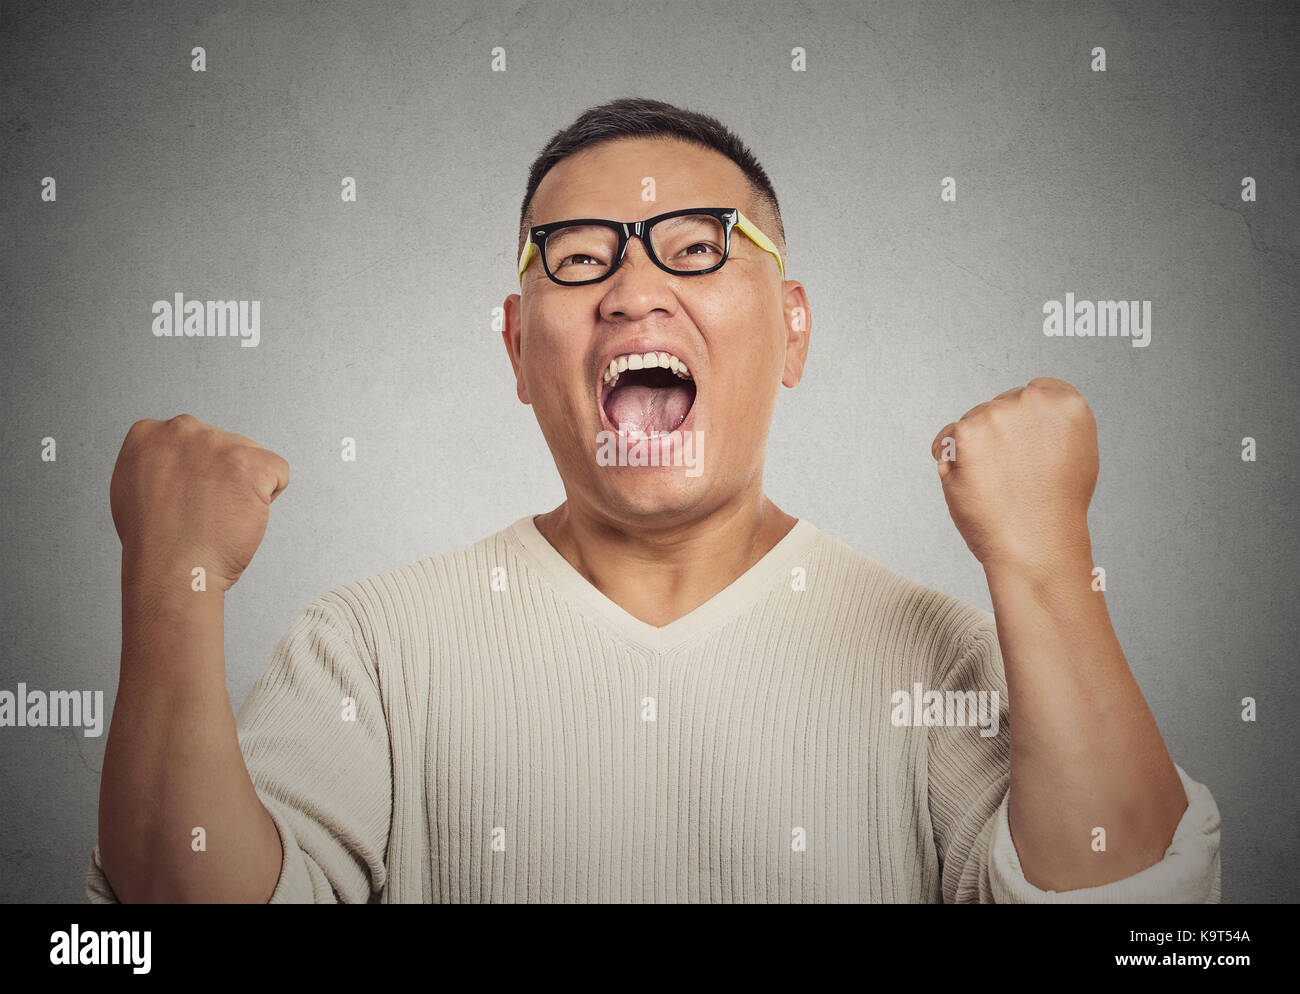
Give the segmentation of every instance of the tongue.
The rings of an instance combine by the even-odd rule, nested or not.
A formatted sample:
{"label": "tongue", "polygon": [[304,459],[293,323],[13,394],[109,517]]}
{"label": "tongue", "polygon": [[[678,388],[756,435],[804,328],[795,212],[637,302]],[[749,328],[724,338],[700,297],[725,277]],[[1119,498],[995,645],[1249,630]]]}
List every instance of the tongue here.
{"label": "tongue", "polygon": [[668,433],[677,428],[689,412],[692,400],[690,389],[686,386],[653,387],[635,384],[616,385],[608,396],[605,405],[607,415],[615,428],[634,434]]}

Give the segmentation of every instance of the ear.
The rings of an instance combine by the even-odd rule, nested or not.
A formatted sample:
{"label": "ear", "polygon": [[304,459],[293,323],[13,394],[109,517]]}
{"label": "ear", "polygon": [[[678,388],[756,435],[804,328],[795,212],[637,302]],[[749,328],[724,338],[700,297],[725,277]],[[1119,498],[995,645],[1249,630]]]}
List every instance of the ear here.
{"label": "ear", "polygon": [[801,380],[808,351],[811,328],[811,311],[804,288],[798,281],[788,280],[783,283],[785,293],[783,307],[786,330],[786,351],[782,382],[787,388],[794,388]]}
{"label": "ear", "polygon": [[504,326],[502,330],[502,336],[516,379],[516,390],[521,403],[530,404],[526,386],[521,371],[521,347],[522,329],[521,296],[516,293],[508,296],[504,302]]}

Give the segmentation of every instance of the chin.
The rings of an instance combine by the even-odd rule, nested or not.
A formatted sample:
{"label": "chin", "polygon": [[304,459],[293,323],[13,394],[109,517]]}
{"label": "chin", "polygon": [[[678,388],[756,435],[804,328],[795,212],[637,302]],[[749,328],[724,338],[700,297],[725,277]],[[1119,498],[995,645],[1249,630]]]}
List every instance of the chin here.
{"label": "chin", "polygon": [[703,502],[707,487],[702,478],[685,478],[680,468],[650,468],[610,467],[602,471],[608,474],[597,487],[597,501],[605,513],[619,521],[664,524],[691,518]]}

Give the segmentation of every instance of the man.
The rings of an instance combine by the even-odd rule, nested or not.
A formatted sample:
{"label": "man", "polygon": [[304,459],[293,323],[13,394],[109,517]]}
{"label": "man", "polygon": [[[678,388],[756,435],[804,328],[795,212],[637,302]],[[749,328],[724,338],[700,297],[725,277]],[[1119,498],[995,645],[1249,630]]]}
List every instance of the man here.
{"label": "man", "polygon": [[[786,277],[783,229],[773,185],[747,148],[716,120],[650,100],[619,100],[590,110],[550,141],[531,169],[520,231],[520,293],[506,297],[504,338],[522,402],[532,405],[565,486],[565,502],[455,553],[435,556],[329,592],[304,610],[234,719],[224,690],[223,595],[248,566],[290,472],[284,460],[247,439],[182,417],[133,425],[116,465],[110,499],[123,547],[123,670],[107,748],[88,892],[98,901],[1218,901],[1218,812],[1208,790],[1174,766],[1125,660],[1092,577],[1087,511],[1098,469],[1095,422],[1080,395],[1062,380],[1037,379],[975,408],[937,433],[932,451],[953,520],[988,576],[994,615],[912,582],[780,510],[762,491],[765,444],[778,387],[802,379],[812,315],[804,286]],[[190,590],[193,567],[206,568],[208,593]]]}

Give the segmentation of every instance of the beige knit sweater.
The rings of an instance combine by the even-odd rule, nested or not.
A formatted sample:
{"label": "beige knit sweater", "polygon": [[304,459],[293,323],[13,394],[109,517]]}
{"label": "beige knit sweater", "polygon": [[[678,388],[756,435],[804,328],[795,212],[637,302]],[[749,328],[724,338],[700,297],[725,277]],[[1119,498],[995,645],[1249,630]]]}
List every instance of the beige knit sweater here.
{"label": "beige knit sweater", "polygon": [[[305,609],[288,631],[238,713],[239,740],[254,784],[279,829],[285,855],[272,902],[976,902],[1129,901],[1219,901],[1219,814],[1210,792],[1179,769],[1190,804],[1161,863],[1102,887],[1060,893],[1036,889],[1023,876],[1007,822],[1010,727],[1005,679],[992,614],[915,583],[800,521],[762,560],[708,602],[662,629],[637,620],[591,586],[538,532],[530,516],[460,552],[436,556],[330,591]],[[899,708],[895,691],[981,691],[998,725],[973,723],[978,707],[944,712],[945,725],[914,724],[920,704]],[[98,903],[117,900],[92,850],[86,893]]]}

